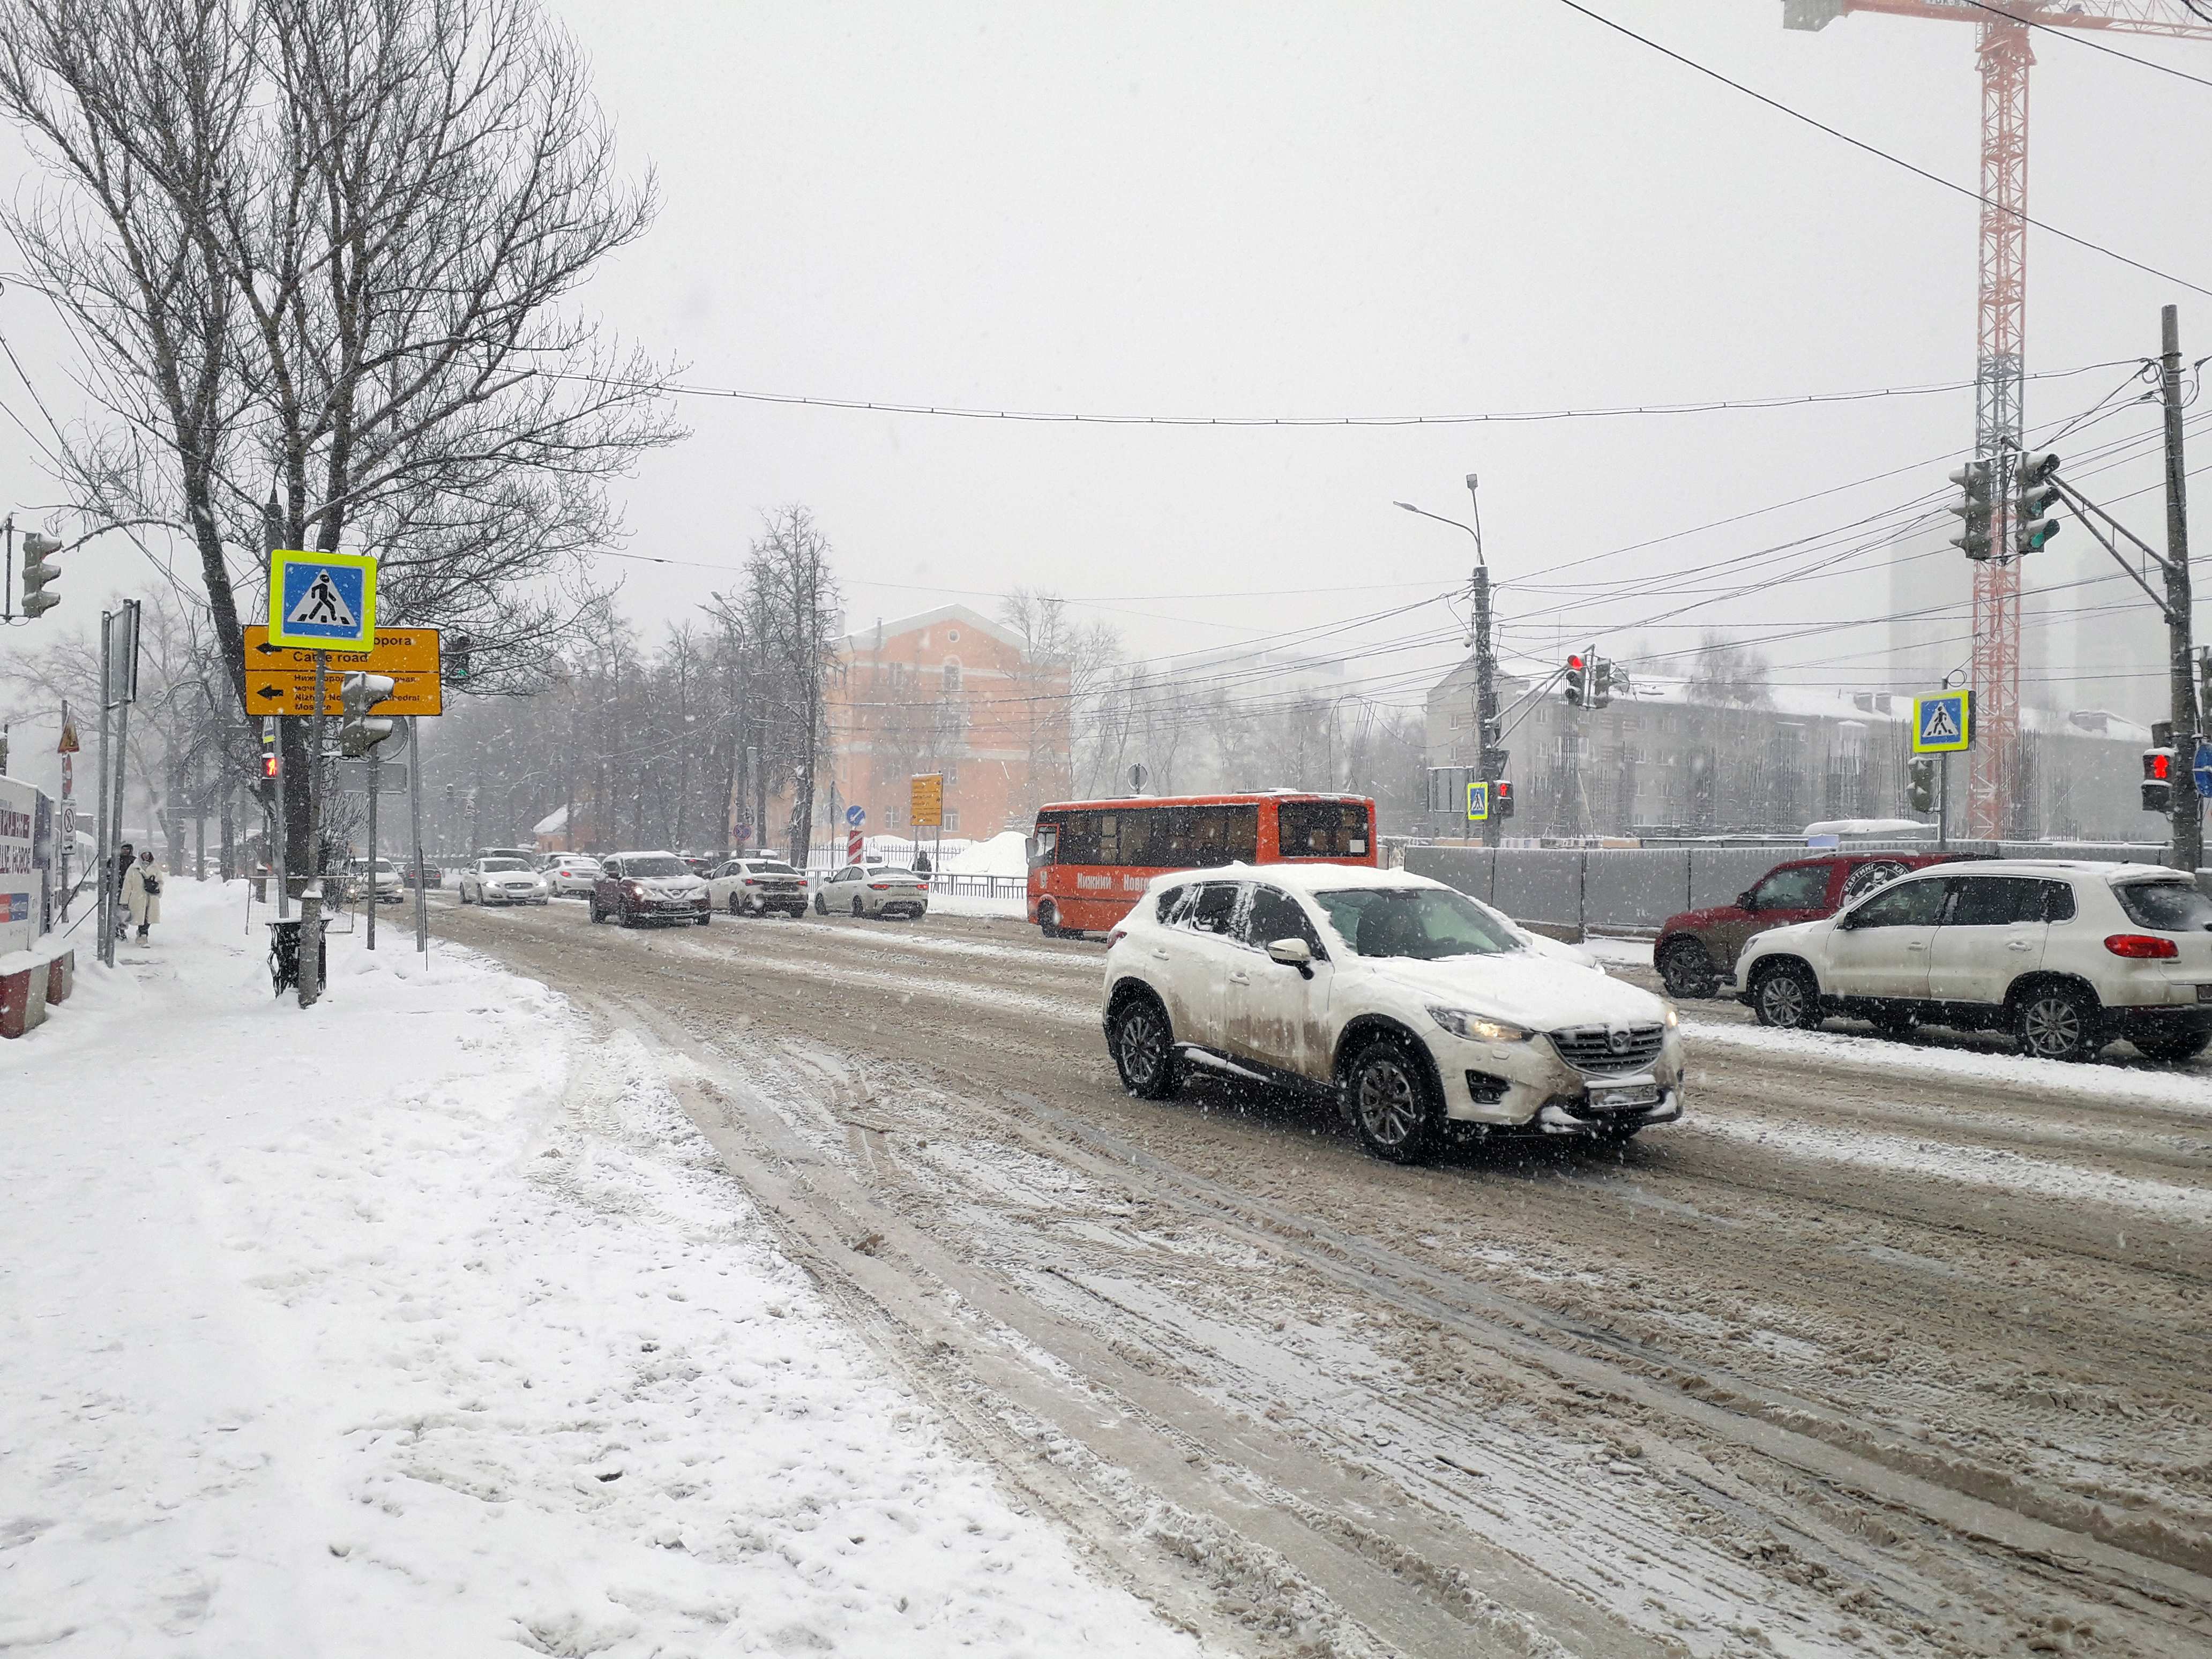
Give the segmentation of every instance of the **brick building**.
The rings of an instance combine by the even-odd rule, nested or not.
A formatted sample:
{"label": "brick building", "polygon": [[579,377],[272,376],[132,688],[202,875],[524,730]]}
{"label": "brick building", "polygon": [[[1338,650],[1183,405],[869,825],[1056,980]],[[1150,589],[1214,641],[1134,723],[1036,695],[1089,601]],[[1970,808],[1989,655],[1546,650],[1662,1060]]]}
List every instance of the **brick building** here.
{"label": "brick building", "polygon": [[907,832],[909,779],[915,774],[944,774],[946,837],[985,838],[1007,827],[1028,827],[1042,801],[1066,796],[1072,784],[1066,670],[1033,664],[1017,634],[966,606],[955,605],[877,624],[837,640],[827,698],[830,752],[823,782],[836,788],[839,802],[864,806],[871,831]]}

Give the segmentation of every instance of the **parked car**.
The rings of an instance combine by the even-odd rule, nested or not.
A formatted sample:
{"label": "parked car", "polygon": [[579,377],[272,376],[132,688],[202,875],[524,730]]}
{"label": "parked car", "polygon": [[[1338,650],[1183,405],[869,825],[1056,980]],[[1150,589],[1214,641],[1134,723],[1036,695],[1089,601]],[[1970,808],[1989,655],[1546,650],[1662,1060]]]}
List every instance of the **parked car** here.
{"label": "parked car", "polygon": [[373,890],[375,901],[380,903],[400,903],[405,899],[406,889],[398,867],[389,860],[380,858],[372,861],[358,858],[349,860],[343,878],[344,890],[349,903],[367,896]]}
{"label": "parked car", "polygon": [[1683,1113],[1683,1061],[1677,1014],[1661,997],[1538,948],[1495,911],[1438,882],[1399,871],[1333,865],[1267,866],[1249,876],[1193,871],[1158,876],[1109,939],[1103,1023],[1109,1049],[1128,1092],[1147,1099],[1173,1095],[1188,1063],[1334,1100],[1374,1156],[1402,1164],[1423,1160],[1448,1139],[1518,1132],[1626,1138]]}
{"label": "parked car", "polygon": [[664,850],[617,853],[601,860],[601,873],[594,884],[590,902],[591,920],[596,923],[612,919],[625,927],[646,921],[710,923],[711,916],[707,885],[679,856]]}
{"label": "parked car", "polygon": [[928,910],[928,884],[909,870],[885,865],[864,866],[854,865],[832,872],[818,883],[813,902],[817,914],[847,913],[855,917],[920,917]]}
{"label": "parked car", "polygon": [[481,904],[547,903],[550,888],[526,860],[517,855],[491,854],[479,857],[460,873],[458,900],[463,906],[472,902]]}
{"label": "parked car", "polygon": [[1770,928],[1823,918],[1905,873],[1954,859],[1954,854],[1832,854],[1790,860],[1775,866],[1730,904],[1680,913],[1668,918],[1655,940],[1654,962],[1670,994],[1679,998],[1711,997],[1731,982],[1739,956],[1748,939]]}
{"label": "parked car", "polygon": [[708,884],[710,904],[735,916],[776,912],[793,917],[803,916],[807,907],[807,881],[803,875],[787,863],[773,858],[742,857],[731,860],[718,868]]}
{"label": "parked car", "polygon": [[600,860],[586,854],[563,853],[549,855],[540,868],[540,873],[546,880],[553,895],[564,896],[577,894],[590,895],[601,872]]}
{"label": "parked car", "polygon": [[1917,1024],[2013,1031],[2024,1054],[2069,1060],[2091,1060],[2112,1039],[2124,1038],[2153,1060],[2189,1060],[2212,1043],[2212,902],[2185,873],[2158,866],[2052,860],[1990,860],[1916,873],[1892,883],[1832,918],[1762,932],[1745,949],[1737,981],[1741,994],[1765,1025],[1807,1029],[1834,1013],[1870,1020],[1886,1032],[1900,1033]]}

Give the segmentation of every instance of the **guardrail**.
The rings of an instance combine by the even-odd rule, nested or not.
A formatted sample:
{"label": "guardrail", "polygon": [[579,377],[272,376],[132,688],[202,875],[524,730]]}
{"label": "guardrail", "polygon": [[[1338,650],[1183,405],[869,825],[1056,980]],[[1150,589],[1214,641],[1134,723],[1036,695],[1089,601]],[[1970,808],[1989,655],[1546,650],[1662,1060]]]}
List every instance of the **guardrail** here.
{"label": "guardrail", "polygon": [[933,894],[994,899],[1024,899],[1027,893],[1027,877],[1019,878],[934,872],[927,878],[929,890]]}

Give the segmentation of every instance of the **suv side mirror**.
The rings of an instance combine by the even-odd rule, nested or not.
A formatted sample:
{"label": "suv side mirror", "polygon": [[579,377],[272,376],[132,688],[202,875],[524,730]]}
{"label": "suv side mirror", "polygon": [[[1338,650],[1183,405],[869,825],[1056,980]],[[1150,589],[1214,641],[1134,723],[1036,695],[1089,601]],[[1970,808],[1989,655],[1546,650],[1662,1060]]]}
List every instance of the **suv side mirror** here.
{"label": "suv side mirror", "polygon": [[1273,941],[1267,947],[1267,954],[1273,963],[1297,969],[1303,977],[1311,978],[1313,957],[1310,946],[1304,939],[1285,938]]}
{"label": "suv side mirror", "polygon": [[1737,896],[1735,902],[1737,907],[1749,912],[1756,912],[1758,907],[1755,902],[1755,895],[1752,890],[1747,890]]}

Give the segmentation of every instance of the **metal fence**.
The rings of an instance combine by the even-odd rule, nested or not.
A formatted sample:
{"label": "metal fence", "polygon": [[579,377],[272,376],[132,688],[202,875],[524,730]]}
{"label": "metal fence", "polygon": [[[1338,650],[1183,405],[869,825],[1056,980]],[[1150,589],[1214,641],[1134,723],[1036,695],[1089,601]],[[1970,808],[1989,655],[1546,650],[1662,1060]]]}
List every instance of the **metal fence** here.
{"label": "metal fence", "polygon": [[[1838,849],[1808,849],[1801,844],[1680,848],[1498,848],[1412,846],[1405,851],[1405,867],[1488,902],[1522,921],[1581,936],[1586,933],[1655,933],[1668,918],[1682,911],[1729,903],[1778,863],[1829,852],[1846,854],[1934,851],[1927,842],[1907,844],[1856,844]],[[2103,862],[2158,862],[2159,848],[2038,843],[1954,843],[1950,851],[2023,858],[2085,860]],[[2198,872],[2199,884],[2212,894],[2212,870]]]}

